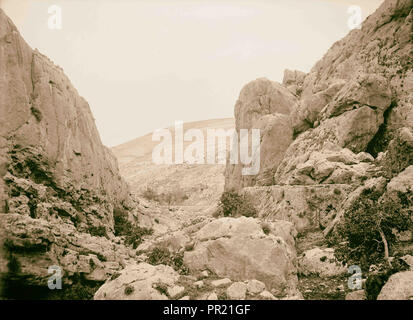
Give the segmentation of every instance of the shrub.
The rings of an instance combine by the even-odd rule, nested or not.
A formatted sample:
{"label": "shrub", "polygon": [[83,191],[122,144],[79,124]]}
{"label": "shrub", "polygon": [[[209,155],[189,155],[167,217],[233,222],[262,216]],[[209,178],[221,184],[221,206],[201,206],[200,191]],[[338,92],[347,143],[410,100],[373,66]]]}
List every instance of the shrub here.
{"label": "shrub", "polygon": [[131,295],[134,291],[134,287],[130,286],[126,286],[124,290],[125,295]]}
{"label": "shrub", "polygon": [[365,190],[360,197],[344,215],[344,221],[337,228],[337,238],[345,241],[338,245],[336,252],[337,259],[347,263],[357,264],[366,269],[372,264],[378,264],[384,260],[388,260],[392,244],[397,240],[394,231],[400,232],[407,230],[409,226],[409,221],[411,201],[403,201],[405,195],[399,194],[399,199],[388,199],[379,201],[380,194],[374,191],[369,190]]}
{"label": "shrub", "polygon": [[157,202],[161,204],[171,205],[184,203],[184,201],[188,199],[188,197],[182,189],[178,187],[175,190],[161,193],[156,192],[156,191],[149,187],[142,193],[142,197],[143,197],[148,200]]}
{"label": "shrub", "polygon": [[161,264],[171,266],[173,269],[181,274],[188,274],[189,272],[188,268],[185,265],[183,261],[183,253],[171,253],[167,248],[162,246],[158,246],[153,249],[148,255],[147,262],[152,265],[157,265]]}
{"label": "shrub", "polygon": [[143,197],[148,200],[152,201],[159,202],[159,197],[158,193],[153,190],[152,188],[148,187],[147,187],[145,191],[142,193],[142,197]]}
{"label": "shrub", "polygon": [[128,213],[126,210],[119,208],[115,208],[113,212],[114,224],[114,231],[116,236],[120,236],[128,234],[130,230],[131,226],[130,227],[131,224],[128,219]]}
{"label": "shrub", "polygon": [[102,284],[91,285],[83,284],[85,283],[76,282],[76,283],[72,285],[61,293],[59,297],[59,299],[66,300],[93,300],[94,295],[99,288]]}
{"label": "shrub", "polygon": [[270,234],[271,230],[271,228],[269,224],[264,222],[261,226],[264,233],[265,234],[267,235]]}
{"label": "shrub", "polygon": [[107,232],[105,227],[104,226],[100,226],[96,227],[97,226],[92,226],[88,228],[88,232],[93,236],[100,237],[107,237]]}
{"label": "shrub", "polygon": [[143,237],[148,235],[152,235],[153,233],[153,229],[146,228],[137,226],[131,226],[131,228],[128,234],[126,235],[125,242],[126,245],[131,245],[135,250],[143,241]]}
{"label": "shrub", "polygon": [[168,288],[166,284],[162,283],[157,283],[154,285],[154,289],[158,291],[159,293],[168,297],[169,297],[168,290]]}
{"label": "shrub", "polygon": [[33,115],[39,123],[42,119],[42,114],[40,110],[35,107],[31,107],[31,111]]}
{"label": "shrub", "polygon": [[231,190],[229,191],[225,191],[221,196],[219,204],[219,210],[223,216],[228,217],[244,216],[249,217],[253,217],[257,216],[257,212],[249,196],[245,194],[243,195],[238,194],[235,190]]}
{"label": "shrub", "polygon": [[114,217],[114,230],[116,236],[125,236],[125,245],[131,245],[135,250],[142,242],[144,236],[153,234],[153,229],[145,228],[131,223],[128,219],[128,212],[125,210],[119,208],[115,208],[113,213]]}

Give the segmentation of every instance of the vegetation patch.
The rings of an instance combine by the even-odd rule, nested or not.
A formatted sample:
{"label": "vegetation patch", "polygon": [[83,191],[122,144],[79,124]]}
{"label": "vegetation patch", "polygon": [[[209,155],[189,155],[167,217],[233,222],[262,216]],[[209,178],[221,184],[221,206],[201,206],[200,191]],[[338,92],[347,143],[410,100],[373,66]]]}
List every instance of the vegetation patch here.
{"label": "vegetation patch", "polygon": [[158,204],[169,205],[177,205],[181,204],[190,197],[180,188],[179,187],[172,191],[164,192],[159,193],[152,188],[148,187],[142,194],[142,197],[146,199],[152,201],[160,203]]}
{"label": "vegetation patch", "polygon": [[148,255],[147,262],[152,265],[159,265],[161,264],[171,266],[174,270],[178,272],[182,275],[186,275],[189,274],[189,270],[186,266],[183,261],[184,253],[171,253],[167,248],[162,246],[158,246],[153,249]]}
{"label": "vegetation patch", "polygon": [[88,233],[92,235],[93,236],[100,237],[104,237],[108,238],[106,228],[103,226],[92,226],[88,228]]}
{"label": "vegetation patch", "polygon": [[113,213],[114,217],[114,230],[116,236],[125,236],[125,244],[131,246],[135,249],[142,243],[144,237],[153,234],[153,229],[141,227],[139,225],[131,223],[128,218],[128,213],[126,210],[119,208],[115,208]]}
{"label": "vegetation patch", "polygon": [[124,290],[125,295],[127,295],[127,296],[132,294],[134,291],[134,287],[130,286],[126,286]]}
{"label": "vegetation patch", "polygon": [[253,204],[252,200],[249,195],[245,194],[240,194],[233,190],[229,190],[231,191],[226,191],[222,193],[219,203],[218,209],[214,216],[219,217],[219,216],[230,217],[246,216],[247,217],[257,217],[257,211]]}
{"label": "vegetation patch", "polygon": [[42,115],[41,111],[37,108],[35,107],[31,107],[31,112],[38,122],[40,122],[42,119]]}
{"label": "vegetation patch", "polygon": [[154,289],[158,291],[159,293],[168,297],[169,297],[168,292],[168,288],[166,284],[162,283],[157,283],[155,284],[154,285]]}
{"label": "vegetation patch", "polygon": [[404,231],[408,229],[413,201],[412,195],[399,194],[397,199],[379,199],[381,195],[374,191],[367,189],[353,205],[344,215],[344,221],[337,228],[337,234],[329,242],[338,243],[336,251],[336,258],[350,265],[356,264],[367,271],[370,265],[384,262],[389,262],[389,258],[392,251],[392,246],[397,241],[396,233]]}

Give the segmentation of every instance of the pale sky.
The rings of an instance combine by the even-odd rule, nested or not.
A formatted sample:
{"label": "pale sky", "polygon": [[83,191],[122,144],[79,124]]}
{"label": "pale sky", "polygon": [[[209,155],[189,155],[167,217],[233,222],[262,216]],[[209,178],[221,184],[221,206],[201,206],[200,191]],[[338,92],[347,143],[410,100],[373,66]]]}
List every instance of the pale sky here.
{"label": "pale sky", "polygon": [[[177,120],[189,121],[233,117],[233,109],[241,89],[246,83],[263,76],[281,83],[284,69],[296,69],[308,72],[334,42],[346,35],[349,31],[347,22],[350,16],[347,10],[350,5],[359,5],[362,9],[363,19],[375,10],[384,0],[212,0],[208,1],[138,0],[0,0],[0,4],[14,21],[28,43],[39,50],[61,66],[81,95],[89,102],[104,144],[111,146],[120,144],[160,128],[170,126]],[[62,30],[52,30],[48,29],[48,8],[52,5],[59,5],[62,9]]]}

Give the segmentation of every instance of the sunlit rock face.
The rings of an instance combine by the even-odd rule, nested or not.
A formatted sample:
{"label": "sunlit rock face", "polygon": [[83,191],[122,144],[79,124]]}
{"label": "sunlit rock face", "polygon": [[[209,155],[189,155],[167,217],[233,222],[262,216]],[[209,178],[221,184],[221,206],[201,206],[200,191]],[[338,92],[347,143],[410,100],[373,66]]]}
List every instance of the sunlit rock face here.
{"label": "sunlit rock face", "polygon": [[[110,273],[109,268],[119,269],[120,265],[104,266],[98,259],[94,263],[94,268],[90,268],[89,260],[114,250],[113,245],[108,239],[114,238],[113,209],[118,208],[127,209],[131,204],[128,187],[119,174],[116,160],[112,154],[102,143],[88,104],[77,92],[61,69],[39,52],[31,49],[23,39],[10,19],[0,10],[0,213],[0,222],[3,228],[3,240],[6,244],[5,260],[12,259],[16,262],[15,278],[24,278],[36,286],[48,277],[47,266],[54,264],[61,265],[66,276],[80,273],[90,274],[95,269],[107,269],[99,275],[95,273],[91,278],[103,281]],[[87,249],[94,241],[88,233],[91,229],[98,230],[107,236],[107,243]],[[123,254],[120,250],[109,255],[104,263],[111,261],[118,263]],[[72,263],[83,258],[84,263]]]}
{"label": "sunlit rock face", "polygon": [[[243,87],[235,108],[237,128],[260,128],[263,132],[261,140],[261,167],[258,175],[249,177],[242,176],[240,166],[227,165],[226,176],[226,189],[257,185],[339,183],[359,183],[357,176],[366,178],[375,168],[368,168],[367,163],[372,161],[381,152],[397,148],[391,140],[403,138],[409,140],[406,132],[413,127],[413,76],[411,54],[413,49],[411,36],[412,20],[412,2],[407,0],[399,1],[388,0],[384,2],[380,8],[364,22],[362,28],[353,30],[344,38],[334,44],[320,61],[306,74],[296,71],[286,70],[282,85],[261,78]],[[336,165],[324,163],[325,168],[334,179],[327,181],[328,177],[308,172],[317,152],[320,161],[313,167],[318,172],[321,159],[330,157],[331,152],[350,152],[364,159]],[[372,156],[369,161],[365,156],[366,152]],[[342,182],[344,172],[346,176],[347,182]],[[278,114],[284,114],[283,121]],[[398,172],[404,168],[398,168]]]}

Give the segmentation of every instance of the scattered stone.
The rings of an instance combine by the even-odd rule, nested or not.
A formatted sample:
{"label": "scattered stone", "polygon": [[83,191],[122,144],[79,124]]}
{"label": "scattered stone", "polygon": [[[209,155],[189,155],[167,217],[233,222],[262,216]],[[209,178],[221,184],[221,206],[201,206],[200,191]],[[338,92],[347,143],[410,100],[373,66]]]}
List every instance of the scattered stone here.
{"label": "scattered stone", "polygon": [[226,286],[230,284],[231,284],[232,281],[230,279],[226,278],[223,279],[215,280],[211,282],[211,285],[215,287],[221,287]]}
{"label": "scattered stone", "polygon": [[177,298],[179,296],[185,291],[185,288],[181,286],[179,286],[175,285],[177,286],[169,287],[167,291],[170,298],[173,299]]}
{"label": "scattered stone", "polygon": [[218,297],[216,293],[214,292],[210,294],[207,298],[207,300],[218,300]]}
{"label": "scattered stone", "polygon": [[258,296],[264,300],[276,300],[276,299],[273,294],[266,290],[262,292]]}
{"label": "scattered stone", "polygon": [[[183,293],[182,287],[175,287],[176,283],[179,279],[179,275],[170,266],[161,265],[153,266],[147,263],[131,264],[124,269],[123,269],[117,277],[112,280],[107,281],[104,285],[99,288],[94,297],[95,300],[167,300],[168,298],[166,294],[169,292],[175,296],[179,293]],[[169,287],[176,288],[170,292]]]}
{"label": "scattered stone", "polygon": [[316,248],[305,251],[299,259],[299,272],[304,275],[316,274],[322,277],[330,277],[339,275],[345,273],[347,270],[341,263],[337,261],[334,255],[334,249],[330,248],[326,248],[324,249],[316,247]]}
{"label": "scattered stone", "polygon": [[247,286],[245,283],[241,282],[235,282],[228,287],[226,291],[227,295],[230,300],[241,300],[245,299],[246,296]]}
{"label": "scattered stone", "polygon": [[201,280],[199,281],[194,282],[194,285],[198,288],[202,288],[204,286],[204,282]]}
{"label": "scattered stone", "polygon": [[366,295],[364,290],[359,290],[351,292],[346,295],[345,300],[366,300]]}
{"label": "scattered stone", "polygon": [[253,279],[255,280],[249,280],[247,284],[247,292],[250,294],[255,295],[265,290],[266,288],[265,284],[260,281]]}

